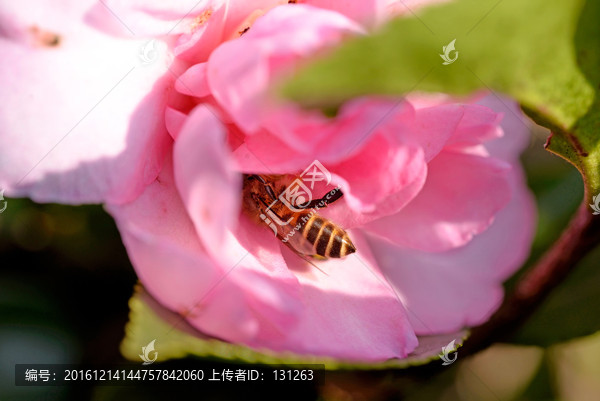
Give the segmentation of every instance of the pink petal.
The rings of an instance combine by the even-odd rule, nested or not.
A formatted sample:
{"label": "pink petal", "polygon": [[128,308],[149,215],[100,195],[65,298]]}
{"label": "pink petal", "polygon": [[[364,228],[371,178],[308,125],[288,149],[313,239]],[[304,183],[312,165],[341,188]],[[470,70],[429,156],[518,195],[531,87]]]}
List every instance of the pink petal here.
{"label": "pink petal", "polygon": [[[244,172],[255,172],[259,171],[285,173],[304,170],[315,158],[327,164],[335,164],[347,158],[349,154],[359,152],[373,135],[377,134],[384,126],[388,130],[396,130],[399,136],[404,131],[410,132],[415,116],[410,104],[396,100],[372,98],[359,98],[344,104],[335,118],[329,119],[322,116],[318,118],[298,109],[286,111],[285,114],[291,124],[302,121],[297,127],[298,131],[287,131],[286,135],[278,131],[261,130],[245,137],[245,146],[235,156]],[[271,120],[270,126],[275,120],[279,124],[286,125],[285,119],[279,111]],[[423,136],[431,139],[431,130],[426,133],[417,132],[414,136]],[[448,137],[452,131],[447,132]]]}
{"label": "pink petal", "polygon": [[255,0],[251,1],[243,0],[228,0],[228,6],[227,17],[225,25],[223,29],[223,38],[233,38],[241,36],[240,33],[246,28],[252,26],[256,19],[268,12],[271,9],[279,5],[287,4],[287,0]]}
{"label": "pink petal", "polygon": [[503,132],[499,125],[503,115],[496,112],[492,108],[476,105],[471,105],[465,108],[465,113],[458,126],[454,134],[446,144],[446,148],[458,148],[476,145],[485,142],[502,137]]}
{"label": "pink petal", "polygon": [[237,220],[240,207],[241,195],[241,176],[231,161],[225,138],[224,127],[207,106],[199,105],[191,112],[180,133],[175,144],[174,153],[174,168],[177,187],[191,219],[194,223],[198,237],[203,241],[209,253],[218,255],[224,251],[222,245],[227,229],[234,227]]}
{"label": "pink petal", "polygon": [[7,27],[0,39],[0,48],[4,57],[11,61],[0,64],[0,101],[3,106],[0,110],[0,169],[2,173],[0,184],[12,196],[28,196],[39,202],[56,201],[66,203],[99,202],[103,201],[124,202],[134,199],[159,173],[165,153],[170,149],[170,139],[165,129],[164,111],[173,78],[167,71],[167,54],[157,54],[154,62],[144,65],[138,55],[145,41],[135,40],[120,40],[106,36],[86,26],[82,19],[91,2],[65,1],[62,7],[39,1],[27,9],[6,3],[0,15],[1,24]]}
{"label": "pink petal", "polygon": [[[348,228],[360,227],[374,220],[396,213],[412,200],[422,189],[427,176],[426,165],[422,163],[423,170],[418,173],[416,179],[403,187],[402,190],[388,196],[378,203],[375,211],[368,213],[359,212],[351,208],[346,201],[346,192],[344,192],[344,197],[323,209],[320,210],[319,213],[343,227]],[[339,179],[342,188],[347,185],[342,179]],[[326,192],[322,191],[316,193],[325,194]]]}
{"label": "pink petal", "polygon": [[[460,127],[467,114],[473,114],[469,106],[448,105],[425,108],[415,111],[410,104],[397,99],[373,98],[360,98],[349,102],[342,107],[338,116],[319,125],[309,125],[303,130],[305,139],[320,138],[320,142],[315,142],[313,151],[305,154],[283,142],[282,137],[263,130],[246,138],[245,144],[233,154],[244,172],[280,173],[299,172],[308,166],[315,158],[324,163],[335,177],[334,184],[340,185],[345,195],[342,200],[324,210],[323,214],[344,227],[351,228],[398,212],[417,195],[425,181],[427,167],[425,162],[434,158]],[[314,194],[327,193],[332,188],[319,188]]]}
{"label": "pink petal", "polygon": [[424,187],[417,197],[397,214],[368,223],[365,228],[374,233],[386,238],[399,245],[431,252],[439,252],[464,245],[476,235],[487,229],[494,219],[494,215],[506,205],[510,198],[510,187],[507,177],[510,165],[497,159],[462,153],[444,151],[428,164],[428,176]]}
{"label": "pink petal", "polygon": [[528,256],[535,229],[535,207],[532,196],[527,190],[522,172],[516,168],[510,174],[511,191],[514,195],[508,205],[497,214],[493,224],[484,232],[476,236],[465,246],[438,253],[431,253],[398,247],[376,237],[371,237],[369,242],[379,264],[392,285],[396,288],[407,310],[412,326],[418,334],[422,335],[453,331],[466,326],[472,326],[480,324],[487,320],[500,304],[503,296],[502,282],[518,269]]}
{"label": "pink petal", "polygon": [[318,118],[299,109],[287,110],[283,113],[278,112],[271,119],[270,126],[274,122],[284,125],[293,120],[292,124],[302,121],[297,127],[298,131],[287,131],[285,135],[278,131],[260,130],[245,138],[245,148],[240,149],[236,157],[243,171],[248,172],[256,172],[261,171],[286,173],[304,170],[315,158],[325,163],[333,164],[347,158],[349,154],[358,152],[371,137],[380,130],[383,123],[388,124],[389,119],[398,124],[394,127],[401,131],[404,127],[403,120],[413,121],[414,113],[409,104],[395,100],[371,98],[359,98],[344,104],[335,118],[329,119],[322,115]]}
{"label": "pink petal", "polygon": [[[426,174],[426,165],[421,148],[413,147],[400,143],[396,143],[394,139],[381,134],[373,137],[363,149],[355,156],[349,158],[338,164],[329,167],[330,171],[340,177],[345,196],[345,200],[350,208],[359,212],[374,212],[377,208],[378,204],[386,202],[388,198],[400,192],[406,187]],[[402,200],[403,204],[417,194],[412,190],[412,195]],[[398,209],[405,205],[398,205]]]}
{"label": "pink petal", "polygon": [[341,106],[336,118],[326,120],[315,127],[308,126],[298,133],[298,141],[305,141],[314,136],[311,152],[317,158],[325,163],[334,164],[341,162],[364,151],[366,147],[375,136],[382,133],[406,142],[412,132],[416,116],[413,107],[401,98],[365,97],[350,100]]}
{"label": "pink petal", "polygon": [[416,347],[417,340],[408,321],[402,304],[381,275],[367,244],[359,232],[351,232],[352,239],[357,247],[357,252],[342,260],[332,260],[317,263],[324,273],[309,265],[298,256],[285,248],[283,253],[289,267],[296,275],[302,286],[302,296],[306,310],[281,347],[296,352],[320,355],[330,355],[338,358],[376,361],[404,357]]}
{"label": "pink petal", "polygon": [[517,157],[527,141],[529,132],[522,120],[522,114],[514,107],[514,103],[506,98],[501,101],[491,96],[481,102],[497,110],[505,111],[505,117],[501,124],[506,134],[501,138],[486,143],[492,154],[511,163],[513,167],[508,176],[510,199],[508,205],[497,213],[493,223],[487,230],[476,236],[464,246],[439,253],[431,253],[394,246],[376,237],[370,237],[369,241],[384,273],[399,293],[407,309],[411,323],[418,334],[430,334],[444,331],[450,332],[463,327],[481,324],[496,310],[502,299],[503,291],[501,283],[516,271],[527,258],[535,231],[535,203],[532,195],[526,186],[526,181]]}
{"label": "pink petal", "polygon": [[211,258],[200,241],[175,188],[170,158],[158,179],[146,188],[143,194],[133,202],[125,205],[108,204],[107,209],[115,218],[132,262],[141,281],[151,294],[162,304],[186,318],[190,323],[205,333],[230,341],[265,346],[281,339],[296,320],[301,308],[298,298],[298,284],[291,274],[284,272],[276,273],[270,272],[251,254],[238,243],[229,242],[230,247],[226,253],[231,258],[236,258],[235,263],[223,264]]}
{"label": "pink petal", "polygon": [[[174,190],[175,186],[170,168],[166,166],[165,170],[160,174],[159,179],[149,186],[141,196],[133,202],[122,206],[107,204],[107,209],[115,218],[132,262],[141,281],[151,294],[167,307],[179,313],[184,313],[202,299],[199,295],[206,295],[224,273],[223,269],[212,261],[197,238],[194,227],[178,195]],[[241,304],[236,313],[240,319],[240,326],[247,328],[248,336],[254,330],[255,322]],[[231,286],[231,282],[227,280],[222,288]],[[243,328],[234,332],[246,332]],[[240,295],[234,292],[234,299]]]}
{"label": "pink petal", "polygon": [[289,146],[285,143],[277,136],[272,134],[265,130],[261,130],[253,135],[245,137],[244,143],[234,152],[234,157],[239,166],[241,171],[247,173],[259,173],[282,174],[302,170],[314,160],[308,155],[298,154],[298,150]]}
{"label": "pink petal", "polygon": [[191,27],[197,18],[205,12],[205,10],[219,8],[227,0],[182,0],[175,2],[167,2],[159,0],[101,0],[87,13],[87,21],[95,27],[113,35],[147,37],[153,37],[167,35],[174,35],[190,31]]}
{"label": "pink petal", "polygon": [[[269,128],[269,121],[263,121],[274,113],[273,107],[280,106],[268,99],[268,85],[284,71],[289,69],[301,58],[307,56],[324,47],[338,42],[346,35],[361,32],[361,28],[340,14],[303,5],[285,5],[273,9],[263,16],[257,19],[248,32],[238,39],[224,43],[211,54],[207,69],[209,85],[214,96],[225,110],[234,117],[237,124],[248,133],[254,132],[262,125]],[[288,122],[289,127],[284,127],[286,131],[294,131],[294,127],[301,122],[292,120]],[[274,120],[275,133],[285,136],[286,132],[276,132],[283,126]]]}
{"label": "pink petal", "polygon": [[405,98],[412,104],[415,109],[418,109],[436,106],[445,105],[457,104],[472,105],[490,93],[487,91],[479,91],[463,96],[450,95],[442,93],[433,93],[416,91],[406,94]]}
{"label": "pink petal", "polygon": [[410,131],[404,135],[409,140],[416,142],[423,149],[427,163],[435,158],[446,145],[449,140],[455,136],[468,115],[472,114],[471,110],[472,106],[459,105],[453,104],[451,105],[441,105],[418,109],[415,113],[415,120],[414,125]]}
{"label": "pink petal", "polygon": [[245,42],[241,39],[223,44],[212,53],[207,68],[208,82],[215,98],[235,120],[241,129],[251,132],[257,130],[259,123],[257,119],[261,112],[262,101],[261,96],[268,83],[269,75],[267,60],[261,49]]}
{"label": "pink petal", "polygon": [[208,85],[206,74],[206,63],[198,63],[191,67],[177,79],[175,86],[176,90],[183,94],[200,98],[210,95],[210,89]]}
{"label": "pink petal", "polygon": [[230,1],[218,1],[208,5],[203,9],[201,13],[197,13],[193,21],[185,20],[178,24],[187,27],[177,39],[174,49],[174,53],[177,58],[193,65],[207,61],[212,51],[222,42],[224,33],[224,27],[227,22]]}
{"label": "pink petal", "polygon": [[[374,121],[356,132],[361,132],[363,146],[359,148],[356,155],[348,158],[338,165],[327,166],[336,175],[345,195],[343,201],[324,210],[323,214],[347,228],[358,226],[398,212],[410,202],[421,190],[426,179],[427,171],[426,162],[437,156],[448,139],[452,137],[464,117],[466,106],[451,105],[431,107],[414,111],[409,103],[405,103],[399,108],[399,101],[369,99],[359,103],[362,107],[355,112],[354,120],[361,120],[370,114],[369,109],[379,108],[383,112],[378,119],[369,118],[365,121]],[[350,132],[349,138],[353,139],[354,126],[345,122],[343,114],[338,124],[339,132]],[[371,134],[369,139],[362,131]],[[322,156],[319,160],[328,160]]]}
{"label": "pink petal", "polygon": [[180,111],[170,107],[167,107],[165,111],[165,122],[167,130],[173,139],[176,140],[184,124],[187,119],[188,115]]}
{"label": "pink petal", "polygon": [[501,123],[504,134],[502,138],[496,139],[485,143],[485,146],[492,156],[498,157],[511,162],[517,162],[520,154],[531,142],[531,137],[530,130],[533,123],[524,114],[514,100],[495,94],[491,94],[479,100],[479,104],[502,113],[504,117]]}
{"label": "pink petal", "polygon": [[191,32],[186,32],[179,37],[175,49],[176,56],[193,64],[206,61],[214,49],[223,42],[240,37],[253,24],[256,19],[274,7],[288,2],[282,0],[229,0],[220,5],[215,2],[191,23]]}

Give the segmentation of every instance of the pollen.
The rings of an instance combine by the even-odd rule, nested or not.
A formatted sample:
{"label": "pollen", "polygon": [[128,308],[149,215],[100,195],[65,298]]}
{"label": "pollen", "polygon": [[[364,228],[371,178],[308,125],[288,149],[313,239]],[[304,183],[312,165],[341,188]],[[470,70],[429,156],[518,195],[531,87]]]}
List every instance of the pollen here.
{"label": "pollen", "polygon": [[210,8],[209,8],[205,10],[199,15],[194,19],[190,27],[192,32],[194,32],[203,25],[209,20],[213,12],[214,11]]}
{"label": "pollen", "polygon": [[38,26],[34,25],[29,28],[28,31],[31,41],[34,46],[41,47],[56,47],[61,43],[61,38],[59,35],[52,32],[40,29]]}
{"label": "pollen", "polygon": [[229,39],[234,39],[240,37],[246,33],[252,26],[256,20],[267,12],[269,10],[257,9],[252,12],[244,21],[242,21],[232,33]]}

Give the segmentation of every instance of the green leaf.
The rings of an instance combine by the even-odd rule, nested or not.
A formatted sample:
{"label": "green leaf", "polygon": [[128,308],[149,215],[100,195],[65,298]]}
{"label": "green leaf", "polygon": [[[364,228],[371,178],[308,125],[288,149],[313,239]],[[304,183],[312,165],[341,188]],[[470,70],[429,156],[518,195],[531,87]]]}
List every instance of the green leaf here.
{"label": "green leaf", "polygon": [[513,400],[548,400],[548,398],[528,398],[520,396],[536,379],[544,365],[544,350],[539,347],[526,347],[497,343],[465,360],[459,365],[456,380],[453,386],[459,400],[496,401],[502,400],[506,401]]}
{"label": "green leaf", "polygon": [[553,389],[553,378],[550,364],[549,363],[549,358],[546,350],[543,354],[541,362],[538,370],[533,378],[519,399],[522,400],[545,400],[549,401],[554,400],[558,400],[562,399],[555,396]]}
{"label": "green leaf", "polygon": [[541,307],[528,319],[526,323],[515,335],[511,340],[516,343],[531,345],[547,346],[595,333],[600,326],[600,297],[598,297],[598,288],[600,288],[600,271],[597,267],[600,256],[600,247],[598,247],[585,258],[572,272],[550,295]]}
{"label": "green leaf", "polygon": [[150,296],[141,286],[137,286],[135,293],[130,300],[130,319],[125,328],[126,335],[121,345],[121,353],[129,360],[142,362],[139,356],[143,347],[155,339],[155,348],[157,352],[157,362],[190,356],[234,361],[247,363],[299,365],[324,364],[327,369],[376,369],[403,368],[419,365],[438,360],[441,349],[454,339],[456,347],[460,347],[468,335],[468,331],[440,335],[419,337],[419,347],[407,358],[390,360],[380,363],[361,363],[353,361],[342,361],[327,357],[300,355],[288,352],[277,353],[266,349],[256,350],[239,345],[226,342],[206,336],[187,324],[183,317],[166,309]]}
{"label": "green leaf", "polygon": [[[547,149],[570,161],[583,173],[589,198],[600,190],[600,134],[600,105],[597,91],[600,78],[600,3],[596,1],[499,0],[456,0],[450,3],[425,9],[414,16],[395,20],[371,35],[348,41],[325,58],[308,66],[283,87],[284,94],[306,106],[319,107],[336,105],[350,98],[367,94],[381,94],[398,95],[414,91],[441,92],[463,95],[482,89],[502,92],[516,98],[528,114],[538,123],[553,130],[554,134]],[[438,54],[454,39],[459,56],[451,65],[443,65]]]}
{"label": "green leaf", "polygon": [[[575,151],[575,164],[578,168],[583,173],[587,188],[591,190],[588,198],[599,192],[600,186],[600,23],[600,2],[588,0],[582,11],[575,37],[575,42],[578,65],[589,83],[595,90],[594,102],[585,115],[576,122],[570,134],[567,130],[562,132],[561,140],[568,140]],[[553,145],[551,141],[548,149],[562,156],[565,152],[558,148],[558,144]]]}
{"label": "green leaf", "polygon": [[592,335],[556,345],[548,349],[548,363],[554,382],[554,387],[558,395],[557,399],[564,401],[576,401],[588,399],[597,399],[600,392],[600,381],[597,380],[600,375],[600,365],[597,360],[600,355],[600,331]]}

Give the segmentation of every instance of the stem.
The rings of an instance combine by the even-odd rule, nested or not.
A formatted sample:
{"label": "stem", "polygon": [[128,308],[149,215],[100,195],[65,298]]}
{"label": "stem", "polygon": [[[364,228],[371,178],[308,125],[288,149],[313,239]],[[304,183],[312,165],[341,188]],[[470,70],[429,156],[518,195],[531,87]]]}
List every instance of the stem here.
{"label": "stem", "polygon": [[587,195],[569,225],[555,243],[534,266],[532,266],[518,282],[513,292],[507,296],[498,310],[487,322],[473,329],[472,334],[461,350],[461,356],[475,353],[487,347],[497,341],[502,340],[515,331],[536,309],[547,297],[553,288],[559,284],[588,252],[600,243],[600,216],[594,216],[587,205]]}

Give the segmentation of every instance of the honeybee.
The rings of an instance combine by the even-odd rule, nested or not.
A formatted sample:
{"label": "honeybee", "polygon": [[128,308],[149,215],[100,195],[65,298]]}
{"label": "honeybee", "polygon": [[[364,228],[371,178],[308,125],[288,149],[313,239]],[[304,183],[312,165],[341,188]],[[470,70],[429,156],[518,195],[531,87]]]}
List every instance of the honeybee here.
{"label": "honeybee", "polygon": [[243,210],[252,218],[271,228],[276,236],[296,254],[310,256],[317,259],[336,258],[342,258],[355,252],[356,249],[345,230],[328,220],[318,215],[314,210],[332,203],[343,195],[339,189],[329,192],[325,197],[307,202],[301,206],[286,204],[279,197],[286,188],[285,176],[277,175],[255,175],[244,175],[243,192]]}

